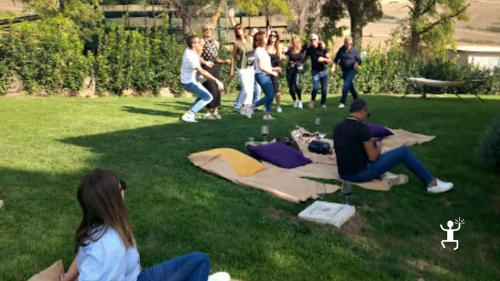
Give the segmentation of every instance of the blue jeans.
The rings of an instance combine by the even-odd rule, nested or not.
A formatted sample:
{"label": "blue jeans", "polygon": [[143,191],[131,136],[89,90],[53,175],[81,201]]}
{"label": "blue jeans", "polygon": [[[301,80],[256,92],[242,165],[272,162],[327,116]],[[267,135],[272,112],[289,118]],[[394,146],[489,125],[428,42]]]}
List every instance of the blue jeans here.
{"label": "blue jeans", "polygon": [[181,84],[184,89],[196,95],[197,97],[194,104],[193,105],[190,109],[192,112],[196,113],[200,110],[202,109],[213,100],[213,96],[210,93],[204,86],[197,82],[197,83]]}
{"label": "blue jeans", "polygon": [[[254,104],[258,101],[261,90],[261,89],[257,81],[254,81],[253,91],[252,104]],[[237,97],[235,102],[234,107],[235,110],[239,110],[241,107],[243,103],[242,101],[244,100],[242,96],[244,96],[243,95],[242,91],[240,91]]]}
{"label": "blue jeans", "polygon": [[145,270],[140,273],[136,281],[207,281],[210,268],[210,261],[207,255],[203,253],[196,252],[181,256],[180,256],[156,265]]}
{"label": "blue jeans", "polygon": [[340,102],[340,103],[345,104],[346,102],[347,96],[349,91],[350,91],[353,97],[353,99],[357,99],[359,97],[358,96],[357,92],[354,87],[353,81],[355,77],[356,73],[355,69],[351,69],[347,70],[344,70],[343,75],[344,82],[342,92],[342,96]]}
{"label": "blue jeans", "polygon": [[316,96],[319,89],[321,83],[321,103],[322,105],[326,104],[326,100],[328,88],[328,82],[329,76],[327,68],[326,70],[321,71],[317,71],[313,70],[312,73],[313,84],[313,88],[311,96],[311,100],[314,101],[316,100]]}
{"label": "blue jeans", "polygon": [[384,173],[388,171],[398,164],[403,162],[407,168],[413,172],[424,184],[428,185],[432,181],[434,177],[416,157],[414,153],[407,147],[400,147],[380,155],[376,161],[370,162],[365,170],[355,175],[349,176],[342,176],[341,178],[348,181],[357,182],[367,182],[379,177]]}
{"label": "blue jeans", "polygon": [[254,81],[253,96],[253,104],[254,104],[258,101],[261,91],[261,89],[258,83],[256,82],[258,81]]}
{"label": "blue jeans", "polygon": [[257,82],[260,86],[264,93],[264,97],[258,100],[253,106],[257,107],[261,105],[265,105],[265,112],[271,112],[272,107],[275,94],[275,91],[272,82],[271,78],[267,74],[259,73],[255,73],[255,78]]}

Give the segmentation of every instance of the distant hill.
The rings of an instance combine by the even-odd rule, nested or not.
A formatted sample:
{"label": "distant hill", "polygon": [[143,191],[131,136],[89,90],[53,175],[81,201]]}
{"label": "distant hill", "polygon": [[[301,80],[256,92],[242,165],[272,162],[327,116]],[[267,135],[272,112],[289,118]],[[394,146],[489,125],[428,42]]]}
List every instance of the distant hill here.
{"label": "distant hill", "polygon": [[19,12],[17,13],[23,12],[24,8],[24,6],[20,0],[0,0],[0,12]]}
{"label": "distant hill", "polygon": [[[500,0],[471,0],[469,10],[468,8],[469,21],[463,22],[458,22],[455,37],[459,44],[495,45],[500,47]],[[382,0],[382,7],[384,14],[383,18],[379,21],[367,25],[364,30],[364,44],[370,44],[375,47],[387,40],[392,32],[408,19],[409,8],[408,7],[409,1],[405,0]],[[339,25],[349,26],[349,18],[340,20]]]}

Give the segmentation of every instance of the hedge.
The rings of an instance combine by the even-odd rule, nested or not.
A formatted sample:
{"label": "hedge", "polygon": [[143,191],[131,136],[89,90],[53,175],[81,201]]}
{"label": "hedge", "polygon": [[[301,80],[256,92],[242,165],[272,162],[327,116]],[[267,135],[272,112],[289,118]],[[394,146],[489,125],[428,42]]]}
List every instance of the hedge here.
{"label": "hedge", "polygon": [[[31,94],[54,94],[66,90],[76,92],[82,88],[84,78],[90,76],[95,77],[97,93],[120,95],[130,89],[138,94],[157,94],[162,87],[167,87],[175,94],[183,93],[179,83],[179,71],[185,44],[168,32],[168,26],[164,24],[155,30],[126,30],[122,27],[114,26],[101,26],[92,31],[98,50],[96,56],[91,52],[84,56],[85,35],[90,32],[75,24],[71,19],[59,15],[55,17],[11,26],[10,31],[0,38],[0,93],[6,93],[10,78],[17,77],[22,80],[25,90]],[[404,94],[416,90],[403,79],[409,76],[419,76],[440,80],[458,80],[474,78],[488,78],[487,82],[476,88],[463,88],[463,92],[476,92],[482,94],[500,94],[500,68],[491,72],[469,65],[461,66],[456,61],[446,58],[413,58],[396,46],[387,51],[372,49],[365,50],[364,61],[356,79],[356,86],[360,92],[371,94],[384,93]],[[235,75],[230,81],[228,66],[223,66],[221,70],[227,93],[234,93],[239,86]],[[329,92],[339,93],[342,86],[341,69],[330,75]],[[303,76],[304,92],[309,93],[312,87],[310,70],[306,70]],[[230,54],[229,48],[221,48],[220,58],[229,58]],[[439,92],[439,89],[426,88],[426,92]],[[282,75],[282,84],[286,85],[285,75]]]}

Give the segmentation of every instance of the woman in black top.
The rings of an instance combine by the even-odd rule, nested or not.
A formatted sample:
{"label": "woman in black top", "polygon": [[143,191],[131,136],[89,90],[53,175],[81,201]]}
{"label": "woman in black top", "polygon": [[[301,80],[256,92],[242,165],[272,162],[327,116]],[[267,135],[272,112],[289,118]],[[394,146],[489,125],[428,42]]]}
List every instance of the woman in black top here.
{"label": "woman in black top", "polygon": [[328,78],[329,80],[328,64],[332,62],[331,55],[330,57],[329,50],[325,47],[324,43],[320,42],[318,37],[315,33],[310,36],[310,42],[309,46],[305,49],[305,57],[303,61],[305,63],[306,59],[310,57],[311,59],[311,67],[312,71],[313,87],[311,95],[311,101],[309,105],[312,109],[315,105],[315,100],[321,84],[321,104],[323,108],[326,108],[326,101],[328,89]]}
{"label": "woman in black top", "polygon": [[[219,49],[220,45],[218,41],[213,38],[213,27],[209,24],[203,24],[203,38],[204,42],[200,61],[202,64],[203,69],[207,70],[209,73],[218,79],[220,79],[220,73],[219,68],[220,64],[230,64],[230,60],[221,60],[218,56]],[[214,81],[210,80],[206,80],[203,84],[207,90],[211,93],[214,98],[206,107],[206,114],[204,115],[204,119],[214,120],[217,119],[222,119],[218,111],[220,104],[221,98],[221,94],[219,89],[217,85]]]}
{"label": "woman in black top", "polygon": [[[272,67],[280,67],[280,62],[284,57],[281,49],[280,42],[280,38],[277,31],[272,30],[269,36],[267,45],[266,50],[270,56],[271,62]],[[281,101],[281,95],[279,81],[280,80],[279,76],[271,76],[272,83],[275,91],[275,96],[277,107],[277,112],[280,113],[283,111],[280,105]]]}
{"label": "woman in black top", "polygon": [[286,54],[288,58],[288,62],[286,70],[286,75],[290,93],[294,102],[293,107],[302,109],[303,108],[301,96],[302,87],[300,79],[300,74],[303,70],[303,66],[302,61],[304,57],[304,53],[302,47],[302,43],[300,39],[297,35],[293,35],[291,39],[291,45]]}

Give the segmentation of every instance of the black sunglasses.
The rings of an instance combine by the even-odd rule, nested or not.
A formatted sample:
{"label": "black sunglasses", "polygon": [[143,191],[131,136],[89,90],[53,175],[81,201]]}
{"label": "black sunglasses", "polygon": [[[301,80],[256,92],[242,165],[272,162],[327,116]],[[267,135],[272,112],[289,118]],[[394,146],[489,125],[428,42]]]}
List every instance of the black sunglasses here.
{"label": "black sunglasses", "polygon": [[125,181],[121,180],[119,180],[120,188],[120,190],[125,190],[127,189],[127,185]]}

